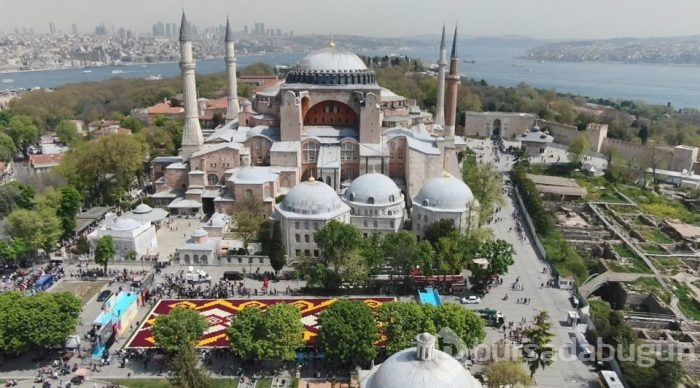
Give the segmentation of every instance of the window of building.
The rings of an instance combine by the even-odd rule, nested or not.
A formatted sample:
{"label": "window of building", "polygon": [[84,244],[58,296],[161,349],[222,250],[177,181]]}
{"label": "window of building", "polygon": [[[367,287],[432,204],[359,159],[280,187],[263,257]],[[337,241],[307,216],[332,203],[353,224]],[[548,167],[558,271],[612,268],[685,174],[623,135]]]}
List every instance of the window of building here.
{"label": "window of building", "polygon": [[242,262],[242,258],[240,257],[238,257],[238,260],[237,260],[240,265]]}
{"label": "window of building", "polygon": [[314,250],[313,253],[314,253],[314,257],[319,257],[319,250]]}
{"label": "window of building", "polygon": [[301,251],[300,249],[296,249],[295,252],[295,256],[297,257],[301,256]]}
{"label": "window of building", "polygon": [[396,221],[392,220],[390,222],[390,227],[393,228],[395,227],[395,222]]}
{"label": "window of building", "polygon": [[363,226],[366,228],[368,226],[368,222],[367,220],[363,220]]}
{"label": "window of building", "polygon": [[264,258],[260,257],[262,258],[259,258],[259,262],[260,264],[264,264]]}
{"label": "window of building", "polygon": [[368,199],[368,203],[370,204],[374,204],[375,202],[374,197],[369,197]]}
{"label": "window of building", "polygon": [[395,197],[394,195],[390,195],[389,200],[391,202],[395,202]]}
{"label": "window of building", "polygon": [[295,223],[295,229],[299,229],[300,227],[300,223],[301,222],[297,221]]}
{"label": "window of building", "polygon": [[346,161],[353,162],[358,160],[358,146],[355,142],[347,140],[341,144],[341,160]]}
{"label": "window of building", "polygon": [[300,241],[300,234],[295,234],[295,242],[299,243]]}
{"label": "window of building", "polygon": [[377,228],[378,226],[378,221],[376,220],[374,220],[374,228]]}
{"label": "window of building", "polygon": [[317,160],[317,155],[319,150],[320,144],[313,141],[309,141],[304,144],[303,149],[303,163],[309,163],[313,162]]}
{"label": "window of building", "polygon": [[208,181],[208,185],[217,185],[219,181],[219,177],[215,174],[210,174],[207,179]]}
{"label": "window of building", "polygon": [[310,222],[306,221],[304,223],[304,229],[307,230],[309,229],[309,223]]}
{"label": "window of building", "polygon": [[307,233],[304,237],[305,241],[305,243],[309,243],[310,242],[310,238],[308,234]]}
{"label": "window of building", "polygon": [[306,249],[305,251],[304,249],[304,255],[308,257],[310,257],[310,250]]}

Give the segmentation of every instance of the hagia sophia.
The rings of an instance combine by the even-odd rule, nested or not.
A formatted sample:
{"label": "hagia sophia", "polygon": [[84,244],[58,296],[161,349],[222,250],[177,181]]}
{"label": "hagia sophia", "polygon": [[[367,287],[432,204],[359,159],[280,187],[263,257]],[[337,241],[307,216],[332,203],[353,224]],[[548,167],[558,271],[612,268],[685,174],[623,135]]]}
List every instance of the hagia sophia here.
{"label": "hagia sophia", "polygon": [[[420,237],[425,227],[441,219],[452,219],[456,227],[464,231],[474,222],[479,205],[468,186],[462,182],[457,154],[466,149],[464,139],[455,135],[456,110],[459,79],[456,28],[448,69],[444,27],[440,51],[436,116],[422,110],[415,102],[378,85],[373,68],[353,53],[338,47],[332,39],[327,47],[308,54],[287,74],[286,79],[259,90],[249,99],[237,97],[236,60],[233,33],[227,20],[225,39],[228,86],[226,123],[205,136],[199,122],[190,26],[183,13],[179,40],[180,48],[185,124],[180,155],[155,158],[152,162],[156,191],[151,197],[156,206],[168,209],[172,215],[191,215],[221,213],[231,215],[243,209],[252,201],[259,203],[263,218],[280,221],[288,257],[318,257],[318,249],[313,239],[314,231],[331,220],[354,224],[363,234],[398,231],[409,224]],[[276,199],[283,195],[284,199],[276,204]]]}

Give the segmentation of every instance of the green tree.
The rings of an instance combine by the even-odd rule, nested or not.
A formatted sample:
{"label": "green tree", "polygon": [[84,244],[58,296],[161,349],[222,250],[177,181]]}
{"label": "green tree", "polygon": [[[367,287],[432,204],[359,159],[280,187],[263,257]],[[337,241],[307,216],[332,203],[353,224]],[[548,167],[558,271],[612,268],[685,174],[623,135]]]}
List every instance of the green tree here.
{"label": "green tree", "polygon": [[202,388],[211,386],[211,380],[206,371],[198,366],[198,358],[194,346],[189,344],[183,344],[178,350],[175,355],[171,364],[173,374],[169,377],[169,381],[173,387],[182,388]]}
{"label": "green tree", "polygon": [[454,221],[450,219],[442,219],[438,221],[428,225],[424,231],[424,239],[428,241],[435,246],[436,246],[439,239],[445,237],[449,235],[455,231]]}
{"label": "green tree", "polygon": [[[432,318],[438,333],[444,329],[449,329],[453,332],[469,347],[475,346],[483,341],[486,335],[484,320],[479,317],[474,311],[466,309],[457,304],[451,303],[446,303],[433,310],[433,314]],[[452,344],[446,343],[441,337],[440,342],[441,347]]]}
{"label": "green tree", "polygon": [[103,236],[97,241],[94,253],[94,259],[96,264],[103,266],[105,274],[107,272],[107,268],[109,263],[114,257],[116,253],[116,248],[113,241],[112,236]]}
{"label": "green tree", "polygon": [[67,179],[69,183],[88,196],[89,202],[106,203],[117,203],[120,197],[143,171],[147,147],[142,142],[138,136],[115,134],[106,136],[93,141],[79,143],[67,153],[64,160],[57,168],[58,172]]}
{"label": "green tree", "polygon": [[576,166],[580,165],[582,158],[591,147],[591,140],[589,136],[584,132],[577,134],[569,146],[568,150],[570,157],[569,163]]}
{"label": "green tree", "polygon": [[523,331],[523,336],[527,338],[522,349],[524,357],[530,371],[530,377],[532,378],[538,369],[544,369],[554,362],[555,348],[549,343],[554,336],[551,330],[551,323],[549,320],[549,314],[545,311],[540,311],[535,317],[533,325]]}
{"label": "green tree", "polygon": [[286,249],[283,242],[283,238],[280,223],[280,221],[274,221],[272,228],[271,244],[269,252],[270,263],[274,270],[277,272],[283,268],[286,264],[286,254],[285,256]]}
{"label": "green tree", "polygon": [[4,133],[0,132],[0,161],[4,161],[6,162],[11,160],[16,153],[17,149],[13,140],[11,137]]}
{"label": "green tree", "polygon": [[33,210],[19,209],[14,211],[5,218],[4,223],[6,230],[11,237],[22,242],[30,253],[36,253],[40,248],[48,252],[53,250],[61,235],[60,222],[52,210],[43,210],[39,211]]}
{"label": "green tree", "polygon": [[66,120],[61,121],[56,129],[56,134],[62,143],[70,145],[74,143],[79,140],[81,136],[78,131],[77,127],[72,121]]}
{"label": "green tree", "polygon": [[289,304],[279,303],[270,307],[265,311],[253,307],[245,309],[235,316],[229,328],[228,333],[232,351],[243,359],[291,361],[296,358],[296,351],[304,346],[304,327],[301,321],[302,317],[299,308]]}
{"label": "green tree", "polygon": [[373,275],[379,273],[383,268],[385,264],[385,259],[382,246],[383,242],[383,237],[381,233],[374,232],[364,239],[360,248],[360,255],[364,258],[366,267],[369,274]]}
{"label": "green tree", "polygon": [[317,245],[321,251],[321,257],[324,262],[331,265],[339,263],[344,255],[356,249],[361,245],[362,239],[360,232],[352,225],[340,222],[336,220],[332,220],[316,231],[314,237]]}
{"label": "green tree", "polygon": [[158,347],[170,353],[177,354],[184,347],[194,347],[207,329],[208,325],[205,318],[198,311],[194,309],[178,307],[172,310],[166,315],[159,315],[156,319],[152,329],[155,341]]}
{"label": "green tree", "polygon": [[243,247],[247,250],[249,245],[258,235],[262,221],[260,217],[256,217],[253,213],[246,211],[241,211],[236,213],[234,217],[236,224],[236,232],[243,240]]}
{"label": "green tree", "polygon": [[380,306],[378,313],[378,320],[383,327],[387,338],[386,352],[389,355],[410,347],[414,345],[415,337],[419,334],[424,332],[435,333],[436,331],[432,317],[425,314],[425,310],[419,305],[413,302],[389,302]]}
{"label": "green tree", "polygon": [[502,275],[508,272],[508,267],[514,263],[514,259],[513,259],[515,252],[511,243],[499,239],[495,241],[488,241],[481,244],[479,251],[479,256],[485,259],[490,263],[486,275],[497,274]]}
{"label": "green tree", "polygon": [[81,193],[74,187],[70,185],[67,185],[60,189],[60,203],[56,211],[57,215],[60,220],[63,232],[63,237],[67,238],[73,235],[76,225],[76,216],[83,203],[83,198]]}
{"label": "green tree", "polygon": [[174,136],[172,132],[164,128],[156,126],[151,126],[141,129],[137,134],[148,147],[150,157],[154,158],[159,156],[172,155],[176,152]]}
{"label": "green tree", "polygon": [[421,263],[418,254],[418,245],[416,235],[409,231],[402,230],[396,233],[392,233],[385,235],[383,246],[384,254],[394,273],[407,279],[409,278],[413,269]]}
{"label": "green tree", "polygon": [[0,186],[0,217],[4,218],[14,210],[19,208],[18,203],[20,199],[21,194],[19,190],[13,185],[5,184]]}
{"label": "green tree", "polygon": [[531,379],[522,367],[521,361],[498,361],[488,366],[485,373],[489,383],[489,387],[493,387],[497,388],[504,387],[527,386],[531,384]]}
{"label": "green tree", "polygon": [[240,75],[249,76],[265,76],[274,75],[274,68],[270,65],[266,63],[261,62],[257,62],[248,65],[242,68],[239,72]]}
{"label": "green tree", "polygon": [[89,253],[90,251],[90,244],[88,239],[84,236],[81,236],[77,239],[76,244],[74,249],[74,253],[80,255],[84,255]]}
{"label": "green tree", "polygon": [[28,156],[28,150],[29,146],[37,142],[39,137],[39,130],[31,118],[26,116],[18,115],[11,118],[7,129],[7,133],[12,139],[16,148],[22,152],[26,159]]}
{"label": "green tree", "polygon": [[340,300],[318,315],[319,332],[316,342],[325,353],[328,360],[336,365],[365,366],[377,356],[377,349],[375,344],[379,339],[378,331],[372,310],[364,302],[356,301]]}
{"label": "green tree", "polygon": [[120,121],[120,125],[121,127],[130,129],[135,132],[137,132],[141,130],[144,126],[143,122],[137,118],[133,116],[127,116]]}
{"label": "green tree", "polygon": [[32,186],[15,181],[6,184],[6,186],[12,187],[18,190],[20,194],[16,201],[17,207],[21,209],[32,209],[34,206],[35,197],[36,193]]}
{"label": "green tree", "polygon": [[463,180],[471,189],[475,199],[479,202],[479,226],[488,221],[491,217],[495,206],[502,206],[505,204],[502,192],[502,178],[501,174],[494,165],[490,163],[484,164],[477,164],[463,172]]}
{"label": "green tree", "polygon": [[24,240],[16,239],[9,239],[11,240],[0,241],[0,258],[5,262],[16,262],[27,255],[30,252]]}

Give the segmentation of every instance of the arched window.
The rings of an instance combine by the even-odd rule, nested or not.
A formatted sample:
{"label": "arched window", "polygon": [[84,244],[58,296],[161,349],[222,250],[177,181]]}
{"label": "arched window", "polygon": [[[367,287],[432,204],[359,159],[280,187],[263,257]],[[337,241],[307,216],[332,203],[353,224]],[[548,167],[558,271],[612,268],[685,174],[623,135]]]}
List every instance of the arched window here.
{"label": "arched window", "polygon": [[193,255],[193,262],[195,263],[199,263],[199,259],[198,255]]}
{"label": "arched window", "polygon": [[315,163],[320,147],[320,143],[313,141],[309,141],[303,144],[303,163]]}
{"label": "arched window", "polygon": [[428,221],[428,217],[427,215],[428,214],[424,215],[423,220],[426,224]]}
{"label": "arched window", "polygon": [[352,201],[354,200],[354,193],[350,193],[349,196],[349,200]]}
{"label": "arched window", "polygon": [[295,234],[295,242],[300,243],[300,234]]}
{"label": "arched window", "polygon": [[202,263],[207,264],[207,257],[206,255],[202,255],[201,258],[200,257]]}
{"label": "arched window", "polygon": [[217,185],[219,181],[219,177],[215,174],[209,174],[207,179],[208,183],[208,185]]}
{"label": "arched window", "polygon": [[374,204],[375,202],[374,197],[369,197],[368,199],[368,203],[370,204]]}
{"label": "arched window", "polygon": [[391,203],[392,201],[392,204],[395,200],[395,196],[394,195],[390,195],[389,199]]}
{"label": "arched window", "polygon": [[329,186],[331,186],[331,180],[330,176],[327,176],[325,179],[326,184]]}
{"label": "arched window", "polygon": [[190,256],[186,254],[184,257],[185,263],[189,264],[190,262]]}
{"label": "arched window", "polygon": [[356,162],[358,159],[358,146],[354,141],[346,140],[341,145],[341,161]]}
{"label": "arched window", "polygon": [[423,206],[427,206],[429,205],[429,201],[428,199],[424,199],[422,203]]}
{"label": "arched window", "polygon": [[305,234],[305,243],[309,243],[310,242],[310,238],[308,234]]}

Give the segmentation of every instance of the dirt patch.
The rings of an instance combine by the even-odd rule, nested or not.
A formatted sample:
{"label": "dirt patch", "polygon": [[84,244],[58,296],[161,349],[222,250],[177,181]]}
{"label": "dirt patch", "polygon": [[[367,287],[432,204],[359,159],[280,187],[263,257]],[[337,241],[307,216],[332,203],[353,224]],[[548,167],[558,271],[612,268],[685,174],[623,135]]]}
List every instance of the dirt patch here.
{"label": "dirt patch", "polygon": [[108,282],[104,281],[61,281],[50,289],[50,292],[70,292],[76,295],[83,303],[87,303],[93,296],[97,294],[102,287]]}

